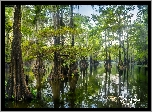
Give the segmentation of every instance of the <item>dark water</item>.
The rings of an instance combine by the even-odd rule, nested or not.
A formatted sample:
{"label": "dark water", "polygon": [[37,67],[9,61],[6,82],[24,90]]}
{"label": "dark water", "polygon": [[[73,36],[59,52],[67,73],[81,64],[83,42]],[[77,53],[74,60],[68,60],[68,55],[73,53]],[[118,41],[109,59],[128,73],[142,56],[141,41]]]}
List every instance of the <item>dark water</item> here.
{"label": "dark water", "polygon": [[[140,73],[139,74],[138,68],[136,65],[130,68],[128,72],[128,77],[127,74],[120,77],[119,76],[116,69],[116,65],[114,62],[112,65],[112,71],[109,77],[109,73],[104,73],[104,66],[101,62],[96,68],[93,67],[91,72],[89,67],[86,74],[81,74],[78,76],[70,76],[61,81],[55,81],[47,80],[47,75],[43,78],[41,92],[41,98],[33,100],[30,102],[13,102],[9,101],[5,102],[6,109],[7,108],[148,108],[148,73],[145,74],[144,68],[141,68]],[[35,86],[34,80],[32,85],[29,86]],[[36,93],[36,89],[32,91],[34,92],[32,93]]]}

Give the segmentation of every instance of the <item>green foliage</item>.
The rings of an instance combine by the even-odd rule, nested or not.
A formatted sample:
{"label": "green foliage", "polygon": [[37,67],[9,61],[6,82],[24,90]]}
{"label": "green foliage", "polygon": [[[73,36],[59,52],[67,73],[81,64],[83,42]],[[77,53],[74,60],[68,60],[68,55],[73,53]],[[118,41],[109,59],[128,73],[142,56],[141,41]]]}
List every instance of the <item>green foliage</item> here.
{"label": "green foliage", "polygon": [[9,32],[12,28],[13,24],[12,20],[13,22],[13,8],[11,8],[5,7],[5,30],[8,34],[8,30]]}
{"label": "green foliage", "polygon": [[6,62],[10,62],[11,58],[11,55],[10,57],[11,54],[10,55],[11,50],[12,35],[13,23],[13,8],[7,7],[5,7],[5,60]]}
{"label": "green foliage", "polygon": [[[87,57],[92,55],[93,59],[99,60],[103,60],[106,56],[105,54],[106,50],[111,52],[112,59],[118,57],[119,50],[123,51],[124,48],[127,49],[127,42],[129,46],[129,50],[124,52],[129,54],[128,55],[132,57],[134,56],[136,60],[139,58],[143,59],[148,56],[148,27],[147,29],[148,24],[147,19],[148,21],[148,12],[147,14],[148,7],[144,5],[142,6],[138,6],[139,10],[138,17],[134,23],[130,23],[133,15],[129,12],[135,9],[135,5],[111,5],[99,6],[99,15],[92,14],[92,17],[85,16],[78,13],[74,13],[72,18],[74,25],[72,29],[70,20],[71,14],[70,9],[70,5],[23,5],[22,8],[22,19],[21,23],[22,41],[22,49],[23,61],[26,61],[34,59],[39,55],[42,55],[42,60],[53,60],[54,56],[54,52],[58,52],[61,55],[67,55],[65,56],[61,56],[65,61],[64,65],[66,64],[68,65],[73,62],[74,62],[84,56]],[[11,34],[12,30],[9,31],[13,24],[13,8],[5,8],[5,31]],[[10,41],[6,43],[5,47],[6,61],[10,61],[11,41],[12,35],[7,37]],[[55,28],[56,24],[53,14],[58,12],[60,17],[60,19],[57,15],[56,19],[60,21],[62,16],[62,23],[65,25],[58,25],[56,30]],[[61,45],[61,42],[54,46],[54,41],[59,39],[64,41],[64,45]],[[113,40],[119,41],[120,46],[111,44]],[[121,36],[125,37],[124,42],[124,46],[122,45]],[[75,46],[71,46],[72,37],[74,37],[74,42]],[[90,22],[92,19],[96,23],[94,27]],[[74,6],[74,8],[78,8],[80,6]],[[105,47],[105,43],[108,43],[107,47]],[[127,33],[127,35],[123,33]]]}
{"label": "green foliage", "polygon": [[36,97],[37,93],[37,89],[32,89],[30,90],[33,96]]}

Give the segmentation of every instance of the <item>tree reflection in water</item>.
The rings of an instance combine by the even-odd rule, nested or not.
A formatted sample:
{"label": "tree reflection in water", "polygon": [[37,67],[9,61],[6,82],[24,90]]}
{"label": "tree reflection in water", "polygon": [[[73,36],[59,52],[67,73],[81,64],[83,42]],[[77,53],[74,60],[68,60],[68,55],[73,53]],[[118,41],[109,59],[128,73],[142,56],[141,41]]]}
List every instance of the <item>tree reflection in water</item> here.
{"label": "tree reflection in water", "polygon": [[[29,102],[24,102],[24,107],[22,102],[15,104],[11,102],[7,102],[7,103],[6,107],[35,108],[68,108],[132,108],[130,107],[137,108],[147,108],[148,106],[148,82],[147,75],[144,75],[145,71],[141,68],[140,72],[139,74],[137,66],[131,67],[135,69],[132,69],[126,70],[126,74],[119,77],[119,74],[115,73],[114,72],[116,68],[117,67],[112,67],[111,73],[109,75],[109,72],[105,73],[104,74],[104,69],[103,64],[99,64],[98,66],[94,67],[90,67],[86,70],[86,74],[81,74],[78,76],[68,76],[64,78],[64,80],[49,81],[42,84],[41,92],[42,100],[36,99],[35,101]],[[89,72],[91,71],[92,73]]]}

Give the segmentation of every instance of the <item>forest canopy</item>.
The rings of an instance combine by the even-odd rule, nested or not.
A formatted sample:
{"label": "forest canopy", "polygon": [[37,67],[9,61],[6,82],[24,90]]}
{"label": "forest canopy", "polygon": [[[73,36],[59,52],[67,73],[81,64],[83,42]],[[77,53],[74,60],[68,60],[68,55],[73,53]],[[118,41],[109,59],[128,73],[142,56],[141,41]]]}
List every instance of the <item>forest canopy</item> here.
{"label": "forest canopy", "polygon": [[[115,60],[118,53],[119,48],[122,52],[125,48],[127,51],[127,40],[129,44],[129,49],[128,54],[136,60],[140,59],[144,60],[148,55],[148,6],[144,5],[143,6],[127,5],[114,5],[96,6],[92,5],[92,9],[99,14],[91,14],[91,16],[82,15],[80,11],[81,7],[85,6],[73,5],[73,12],[71,12],[70,5],[56,5],[58,6],[50,5],[23,5],[21,9],[22,13],[21,27],[22,37],[22,52],[24,61],[30,60],[35,58],[38,52],[45,53],[43,57],[45,59],[53,60],[53,55],[52,57],[54,51],[60,51],[64,54],[68,54],[71,56],[76,54],[77,60],[82,56],[88,56],[93,55],[93,59],[94,58],[98,60],[104,60],[105,56],[105,44],[108,50],[112,51],[112,59]],[[13,14],[14,10],[13,7],[5,7],[5,56],[6,56],[5,60],[6,62],[10,61],[10,55],[11,45],[13,37],[12,33],[13,33],[12,27],[13,23]],[[56,11],[58,11],[58,19],[59,25],[55,27],[54,21],[55,15],[54,17]],[[136,20],[132,21],[133,17],[133,13],[129,13],[135,11],[135,7],[137,11]],[[60,42],[55,45],[54,38],[60,38]],[[74,47],[71,47],[72,39],[74,39]],[[121,47],[117,46],[121,44]]]}

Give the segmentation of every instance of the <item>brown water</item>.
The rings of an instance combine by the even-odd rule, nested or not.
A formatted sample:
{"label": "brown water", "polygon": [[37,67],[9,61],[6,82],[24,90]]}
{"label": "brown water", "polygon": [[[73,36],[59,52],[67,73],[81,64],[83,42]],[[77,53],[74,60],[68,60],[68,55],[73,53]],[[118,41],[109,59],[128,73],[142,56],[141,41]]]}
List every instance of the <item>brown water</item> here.
{"label": "brown water", "polygon": [[[139,73],[137,66],[133,66],[128,72],[128,78],[127,75],[120,77],[119,76],[116,70],[116,65],[112,63],[112,71],[110,75],[108,74],[110,73],[104,73],[104,66],[103,64],[99,64],[96,68],[92,68],[91,72],[89,67],[86,74],[85,75],[81,74],[78,76],[70,76],[62,81],[51,81],[44,78],[43,80],[45,80],[41,89],[41,98],[33,100],[30,102],[13,102],[9,101],[5,102],[6,109],[7,108],[148,108],[148,73],[145,74],[144,69],[142,68]],[[34,87],[35,83],[33,80],[33,85]],[[35,91],[36,94],[36,90],[32,90]]]}

